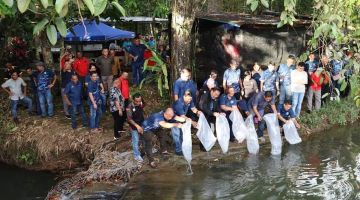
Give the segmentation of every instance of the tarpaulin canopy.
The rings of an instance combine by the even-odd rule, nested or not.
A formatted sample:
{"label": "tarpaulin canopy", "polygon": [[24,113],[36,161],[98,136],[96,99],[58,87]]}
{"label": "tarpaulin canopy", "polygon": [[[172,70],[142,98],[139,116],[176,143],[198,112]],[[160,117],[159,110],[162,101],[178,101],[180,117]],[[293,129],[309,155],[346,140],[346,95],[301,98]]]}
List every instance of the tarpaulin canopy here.
{"label": "tarpaulin canopy", "polygon": [[84,23],[86,28],[86,32],[82,23],[80,23],[72,27],[73,33],[69,30],[64,40],[67,42],[90,41],[88,42],[97,41],[106,41],[120,39],[132,38],[136,37],[134,32],[126,31],[114,28],[105,24],[101,22],[97,24],[95,20],[91,21],[87,20]]}

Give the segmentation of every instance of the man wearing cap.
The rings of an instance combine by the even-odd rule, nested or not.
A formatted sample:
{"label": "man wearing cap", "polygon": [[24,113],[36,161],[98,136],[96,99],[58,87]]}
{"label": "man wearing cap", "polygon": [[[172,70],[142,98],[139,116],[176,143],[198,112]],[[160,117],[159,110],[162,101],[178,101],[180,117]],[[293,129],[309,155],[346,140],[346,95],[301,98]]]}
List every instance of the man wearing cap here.
{"label": "man wearing cap", "polygon": [[[56,81],[56,76],[52,70],[48,69],[46,69],[43,62],[39,62],[35,64],[38,71],[36,79],[37,83],[37,89],[41,112],[42,117],[46,117],[47,116],[52,117],[54,114],[53,101],[53,97],[51,93],[51,88],[55,85]],[[47,111],[46,108],[46,103],[47,105]]]}

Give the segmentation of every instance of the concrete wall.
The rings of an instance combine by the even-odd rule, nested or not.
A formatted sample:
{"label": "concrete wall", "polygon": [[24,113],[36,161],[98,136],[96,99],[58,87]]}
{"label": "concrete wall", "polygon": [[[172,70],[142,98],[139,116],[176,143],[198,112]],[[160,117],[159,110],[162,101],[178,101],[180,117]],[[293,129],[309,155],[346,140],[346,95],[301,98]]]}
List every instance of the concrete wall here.
{"label": "concrete wall", "polygon": [[[242,28],[234,32],[231,41],[238,47],[242,67],[246,67],[251,65],[256,62],[261,65],[267,65],[271,61],[277,64],[284,63],[289,55],[293,55],[297,56],[301,54],[304,49],[305,43],[304,36],[305,32],[305,28],[293,30],[293,28],[285,29],[279,29],[275,28],[258,29]],[[211,26],[208,24],[202,26],[200,25],[196,51],[196,81],[201,82],[207,78],[211,69],[218,69],[221,78],[231,59],[231,57],[226,53],[222,43],[222,37],[226,32],[223,26],[217,25]]]}

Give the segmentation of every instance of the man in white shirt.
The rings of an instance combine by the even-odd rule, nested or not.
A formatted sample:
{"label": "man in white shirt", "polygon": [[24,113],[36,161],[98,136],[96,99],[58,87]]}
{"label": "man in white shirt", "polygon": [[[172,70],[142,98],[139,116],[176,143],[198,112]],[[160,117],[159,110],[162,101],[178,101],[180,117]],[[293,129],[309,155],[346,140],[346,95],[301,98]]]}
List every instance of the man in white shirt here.
{"label": "man in white shirt", "polygon": [[[13,119],[15,123],[19,123],[19,121],[17,117],[17,105],[20,103],[25,105],[28,109],[29,114],[31,114],[32,110],[32,101],[30,98],[26,96],[26,84],[23,79],[18,77],[18,72],[14,71],[13,71],[11,75],[11,79],[9,79],[4,83],[1,86],[8,94],[10,98],[11,102],[11,110],[13,117]],[[22,90],[22,85],[24,88],[23,92]]]}

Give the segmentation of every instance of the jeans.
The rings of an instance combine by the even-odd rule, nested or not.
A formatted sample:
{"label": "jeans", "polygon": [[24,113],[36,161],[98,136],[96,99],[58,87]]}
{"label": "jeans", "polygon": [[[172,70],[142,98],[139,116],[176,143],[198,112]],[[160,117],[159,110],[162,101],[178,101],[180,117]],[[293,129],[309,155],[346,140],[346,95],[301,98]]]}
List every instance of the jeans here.
{"label": "jeans", "polygon": [[106,103],[107,105],[106,97],[106,93],[100,93],[101,99],[101,105],[102,113],[105,113],[106,111]]}
{"label": "jeans", "polygon": [[99,128],[100,118],[102,114],[101,103],[102,102],[97,102],[97,108],[96,110],[91,102],[90,105],[90,129],[92,129]]}
{"label": "jeans", "polygon": [[301,108],[303,100],[305,93],[302,93],[294,92],[292,96],[292,108],[296,117],[299,117],[301,110]]}
{"label": "jeans", "polygon": [[321,107],[321,89],[317,91],[312,90],[314,89],[309,88],[307,94],[307,109],[310,111],[314,110],[313,109],[313,96],[315,99],[315,110],[319,110]]}
{"label": "jeans", "polygon": [[17,106],[19,103],[24,105],[27,106],[29,114],[31,111],[32,113],[32,100],[28,97],[25,96],[25,97],[19,100],[11,100],[11,110],[13,117],[13,119],[17,118]]}
{"label": "jeans", "polygon": [[65,115],[69,115],[69,107],[65,100],[64,95],[66,94],[64,92],[65,88],[61,88],[61,93],[63,104],[64,111]]}
{"label": "jeans", "polygon": [[291,91],[291,87],[290,85],[286,86],[283,84],[281,85],[280,86],[280,92],[279,103],[280,105],[284,104],[284,101],[287,100],[291,100],[292,93]]}
{"label": "jeans", "polygon": [[122,116],[119,115],[119,111],[116,111],[111,113],[113,117],[114,123],[114,137],[119,138],[120,136],[120,132],[123,131],[124,121],[125,123],[126,119],[125,113],[124,111]]}
{"label": "jeans", "polygon": [[140,141],[140,139],[142,143],[143,141],[143,144],[145,147],[144,140],[143,136],[139,134],[137,130],[131,130],[132,141],[132,145],[134,156],[135,158],[139,158],[141,155],[139,148]]}
{"label": "jeans", "polygon": [[163,131],[159,130],[161,131],[157,131],[153,132],[152,131],[144,132],[143,135],[145,142],[145,151],[148,158],[150,164],[153,160],[154,161],[152,150],[152,140],[153,134],[157,135],[160,141],[160,153],[164,152],[165,150],[165,139],[166,139]]}
{"label": "jeans", "polygon": [[171,127],[171,132],[173,140],[175,147],[175,152],[178,153],[182,152],[182,131],[181,129],[177,127],[173,127],[172,129]]}
{"label": "jeans", "polygon": [[132,80],[134,85],[140,85],[141,82],[143,78],[143,64],[145,63],[141,62],[140,63],[136,62],[133,62],[132,65]]}
{"label": "jeans", "polygon": [[73,105],[70,107],[69,108],[71,115],[72,127],[73,129],[77,128],[76,113],[79,113],[81,115],[82,121],[83,126],[86,127],[87,125],[87,117],[86,117],[83,104],[78,104],[80,105]]}
{"label": "jeans", "polygon": [[[48,113],[48,116],[54,116],[53,97],[51,93],[50,89],[48,89],[46,90],[38,91],[38,95],[41,111],[41,113],[42,117],[46,117],[46,116]],[[46,103],[47,105],[47,113],[46,112]]]}

